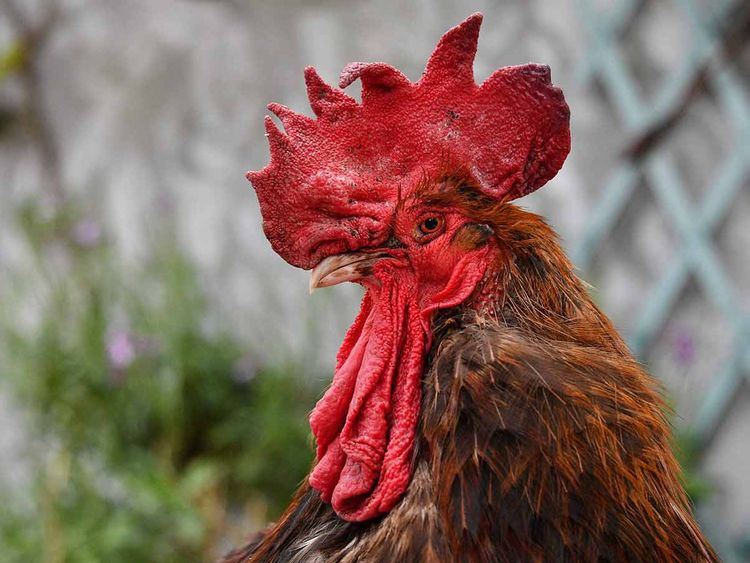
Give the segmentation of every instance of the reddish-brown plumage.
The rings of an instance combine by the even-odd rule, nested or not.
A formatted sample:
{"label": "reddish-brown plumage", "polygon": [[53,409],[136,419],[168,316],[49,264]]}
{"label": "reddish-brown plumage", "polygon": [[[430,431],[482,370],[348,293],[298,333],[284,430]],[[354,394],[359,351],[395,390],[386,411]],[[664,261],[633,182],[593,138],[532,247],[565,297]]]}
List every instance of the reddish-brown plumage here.
{"label": "reddish-brown plumage", "polygon": [[[308,484],[304,484],[283,517],[257,545],[226,561],[288,562],[299,561],[465,561],[469,562],[564,561],[719,561],[696,524],[680,481],[680,470],[670,449],[670,434],[657,384],[632,358],[608,319],[596,308],[559,247],[554,234],[542,219],[510,204],[490,202],[457,176],[433,183],[441,189],[420,194],[433,205],[460,208],[474,223],[491,227],[492,237],[479,243],[493,247],[493,271],[465,304],[442,312],[434,321],[434,340],[422,381],[423,395],[412,481],[402,501],[385,517],[361,524],[342,521]],[[456,245],[477,244],[477,236],[455,237]]]}
{"label": "reddish-brown plumage", "polygon": [[[274,156],[268,169],[255,175],[268,235],[279,253],[293,264],[313,266],[311,288],[355,280],[367,288],[362,312],[343,344],[332,386],[314,410],[310,421],[318,444],[317,464],[280,520],[225,562],[522,562],[718,561],[694,520],[669,443],[670,435],[657,385],[635,362],[609,320],[594,305],[544,220],[507,203],[555,174],[567,152],[567,108],[547,77],[521,88],[532,102],[519,120],[546,114],[551,130],[530,122],[522,139],[538,139],[512,148],[508,161],[497,155],[479,166],[462,151],[471,146],[462,135],[461,151],[430,155],[424,168],[415,167],[418,139],[412,135],[380,170],[385,176],[374,182],[371,173],[378,163],[367,157],[354,184],[344,185],[328,174],[331,162],[321,164],[325,174],[314,181],[293,176],[291,186],[306,185],[302,195],[272,196],[284,177],[282,154],[300,156],[277,133],[271,139]],[[365,84],[364,103],[383,104],[384,96],[398,109],[402,93],[412,104],[415,87],[393,69],[381,64],[347,67],[344,82],[358,75]],[[450,56],[457,59],[457,80],[467,80],[467,62],[473,57],[480,18],[474,16],[447,34],[427,68],[450,69]],[[362,116],[338,91],[326,90],[315,113],[330,120],[331,104]],[[515,107],[504,94],[493,99],[503,107],[473,107],[475,122]],[[326,142],[336,144],[333,125],[325,122]],[[353,159],[370,153],[357,144]],[[317,234],[310,240],[291,229]],[[351,149],[351,137],[337,148]],[[332,180],[330,197],[324,177]]]}

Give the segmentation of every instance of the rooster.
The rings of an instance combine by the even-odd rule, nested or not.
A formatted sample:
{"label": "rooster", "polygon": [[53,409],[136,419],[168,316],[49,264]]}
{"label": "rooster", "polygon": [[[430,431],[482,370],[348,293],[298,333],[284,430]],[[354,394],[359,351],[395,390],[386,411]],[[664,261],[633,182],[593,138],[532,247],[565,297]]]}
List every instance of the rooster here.
{"label": "rooster", "polygon": [[[693,517],[670,446],[670,434],[657,384],[632,357],[611,323],[592,301],[560,247],[554,232],[541,218],[509,203],[543,185],[559,171],[570,149],[569,110],[547,67],[533,64],[501,68],[477,86],[472,69],[482,16],[476,13],[443,35],[417,83],[386,63],[353,63],[345,66],[338,90],[325,84],[312,67],[306,70],[306,84],[315,120],[273,103],[268,107],[283,122],[283,133],[268,116],[265,120],[272,161],[261,171],[248,173],[259,199],[266,235],[276,252],[292,265],[311,270],[310,290],[352,281],[366,288],[360,312],[341,345],[332,384],[309,416],[317,446],[315,466],[278,522],[245,546],[226,557],[225,562],[334,562],[719,561]],[[361,104],[342,90],[358,78],[362,84]]]}

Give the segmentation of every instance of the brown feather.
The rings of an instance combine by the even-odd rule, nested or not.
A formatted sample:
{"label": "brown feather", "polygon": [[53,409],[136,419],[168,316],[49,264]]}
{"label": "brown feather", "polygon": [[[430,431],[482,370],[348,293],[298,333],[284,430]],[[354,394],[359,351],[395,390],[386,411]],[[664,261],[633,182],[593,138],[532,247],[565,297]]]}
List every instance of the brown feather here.
{"label": "brown feather", "polygon": [[472,188],[467,174],[451,174],[419,192],[431,204],[461,209],[477,226],[458,233],[456,245],[494,244],[498,266],[463,306],[440,313],[433,322],[434,339],[423,381],[423,396],[418,439],[414,454],[414,477],[402,501],[386,516],[360,525],[340,520],[307,484],[302,486],[280,522],[259,542],[226,562],[421,561],[427,562],[608,561],[719,561],[696,523],[680,481],[680,470],[670,448],[670,431],[657,385],[635,362],[609,320],[595,306],[558,245],[555,235],[542,219],[509,204],[490,201]]}

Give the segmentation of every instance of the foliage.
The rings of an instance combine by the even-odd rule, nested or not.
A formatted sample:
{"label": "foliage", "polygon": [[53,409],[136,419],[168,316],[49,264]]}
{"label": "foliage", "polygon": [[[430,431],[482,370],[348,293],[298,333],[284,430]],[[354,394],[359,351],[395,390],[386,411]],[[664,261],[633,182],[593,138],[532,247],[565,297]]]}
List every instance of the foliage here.
{"label": "foliage", "polygon": [[[32,455],[34,469],[32,502],[6,500],[0,516],[0,561],[95,562],[197,561],[212,558],[229,545],[226,532],[234,527],[244,531],[277,515],[306,471],[311,457],[306,415],[318,393],[293,376],[294,366],[261,367],[228,332],[210,327],[213,321],[191,265],[166,236],[143,267],[125,268],[96,225],[70,206],[47,217],[34,205],[26,205],[18,213],[18,222],[36,259],[36,270],[16,277],[20,298],[32,293],[39,318],[31,330],[12,325],[9,303],[4,303],[2,381],[11,388],[31,419]],[[62,252],[66,258],[60,267],[52,258]]]}
{"label": "foliage", "polygon": [[26,46],[23,42],[17,41],[0,53],[0,83],[5,80],[8,76],[21,69],[28,63],[28,51]]}
{"label": "foliage", "polygon": [[683,484],[688,495],[691,501],[694,505],[698,505],[706,501],[713,491],[711,483],[702,474],[699,468],[701,453],[698,437],[686,430],[682,430],[675,433],[673,449],[683,471]]}

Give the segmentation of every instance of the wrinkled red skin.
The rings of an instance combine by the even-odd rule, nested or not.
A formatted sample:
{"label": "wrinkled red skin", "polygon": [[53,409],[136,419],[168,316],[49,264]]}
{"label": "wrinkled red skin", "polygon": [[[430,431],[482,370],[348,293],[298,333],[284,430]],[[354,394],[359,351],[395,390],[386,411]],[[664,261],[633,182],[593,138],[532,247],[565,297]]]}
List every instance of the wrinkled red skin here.
{"label": "wrinkled red skin", "polygon": [[283,123],[283,133],[269,116],[265,119],[271,153],[271,162],[262,170],[247,173],[257,193],[264,221],[264,231],[275,251],[292,265],[310,269],[326,256],[386,242],[394,209],[425,176],[432,177],[449,162],[467,169],[485,194],[493,198],[515,199],[540,187],[558,172],[570,149],[569,111],[560,89],[552,85],[548,66],[529,64],[498,69],[480,85],[475,83],[472,69],[482,17],[476,13],[442,36],[420,80],[413,83],[398,70],[384,63],[352,63],[345,68],[339,80],[342,89],[358,78],[362,84],[362,103],[323,82],[311,66],[304,71],[308,95],[316,120],[277,104],[268,105]]}
{"label": "wrinkled red skin", "polygon": [[[362,83],[362,103],[323,82],[311,66],[304,73],[314,120],[278,104],[268,105],[283,123],[283,132],[266,116],[266,128],[272,160],[263,170],[247,173],[259,198],[265,233],[275,251],[291,265],[309,269],[328,256],[349,251],[387,250],[393,257],[379,261],[363,284],[367,289],[360,314],[342,344],[332,385],[311,414],[310,422],[317,441],[317,463],[309,482],[343,519],[361,522],[392,509],[410,481],[410,460],[420,402],[420,376],[431,341],[430,322],[435,311],[462,303],[482,280],[492,256],[491,245],[475,249],[454,243],[454,237],[468,219],[457,213],[445,212],[444,231],[420,237],[417,225],[436,210],[423,207],[418,188],[448,170],[462,170],[485,197],[506,201],[522,196],[544,185],[561,167],[570,149],[569,112],[561,91],[552,85],[548,67],[532,64],[501,68],[480,85],[475,83],[472,68],[482,16],[474,14],[442,36],[420,80],[413,83],[398,70],[383,63],[352,63],[343,70],[339,85],[343,89],[358,78]],[[403,248],[385,244],[394,237]]]}
{"label": "wrinkled red skin", "polygon": [[[431,317],[436,310],[457,305],[469,296],[483,277],[490,258],[490,247],[468,252],[453,242],[455,235],[468,221],[458,213],[445,214],[418,206],[402,210],[396,219],[394,235],[407,247],[393,252],[393,258],[382,259],[374,268],[373,275],[364,282],[367,289],[360,313],[349,331],[339,352],[337,366],[331,387],[318,403],[310,416],[311,427],[316,438],[318,463],[310,476],[310,483],[342,518],[352,521],[363,521],[390,511],[408,485],[411,473],[410,463],[420,403],[420,385],[425,354],[429,347]],[[427,217],[444,217],[444,231],[425,236],[420,234],[418,225]]]}

